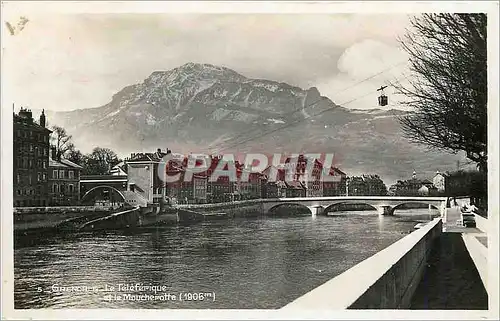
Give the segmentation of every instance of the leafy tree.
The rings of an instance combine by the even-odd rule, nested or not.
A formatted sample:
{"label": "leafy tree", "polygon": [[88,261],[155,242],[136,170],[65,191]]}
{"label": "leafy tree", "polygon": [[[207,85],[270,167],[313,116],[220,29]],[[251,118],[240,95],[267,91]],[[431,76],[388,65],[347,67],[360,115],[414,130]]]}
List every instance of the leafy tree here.
{"label": "leafy tree", "polygon": [[486,202],[487,188],[487,177],[486,173],[478,171],[466,171],[460,170],[449,174],[447,178],[448,182],[448,186],[446,192],[447,196],[469,196],[477,200],[479,200],[483,203]]}
{"label": "leafy tree", "polygon": [[396,85],[400,92],[409,98],[406,104],[414,110],[414,114],[402,117],[400,121],[405,134],[411,141],[434,148],[455,153],[463,150],[469,159],[477,163],[479,170],[487,171],[487,18],[485,14],[444,14],[424,14],[413,19],[410,28],[402,42],[403,47],[410,57],[410,69],[414,77],[408,79],[409,85]]}
{"label": "leafy tree", "polygon": [[115,152],[108,148],[95,147],[89,155],[85,155],[85,159],[84,174],[89,175],[103,175],[108,174],[112,167],[119,163],[121,161],[118,157]]}

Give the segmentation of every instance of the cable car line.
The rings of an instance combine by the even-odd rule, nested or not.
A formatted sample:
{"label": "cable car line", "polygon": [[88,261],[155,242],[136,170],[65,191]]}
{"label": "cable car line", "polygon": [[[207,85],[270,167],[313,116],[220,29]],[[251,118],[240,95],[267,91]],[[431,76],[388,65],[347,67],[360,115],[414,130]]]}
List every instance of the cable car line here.
{"label": "cable car line", "polygon": [[244,140],[240,142],[219,150],[218,153],[220,153],[225,150],[236,147],[244,143],[263,137],[267,135],[289,127],[311,118],[325,113],[334,109],[338,106],[343,106],[372,94],[374,93],[370,91],[370,92],[366,93],[365,95],[359,96],[350,100],[326,109],[321,111],[317,113],[291,123],[282,126],[273,130],[262,133],[262,134],[255,137]]}
{"label": "cable car line", "polygon": [[[337,108],[339,106],[337,105],[334,106],[326,109],[322,111],[291,123],[285,125],[273,130],[264,133],[255,137],[245,140],[233,145],[227,147],[218,151],[218,153],[222,153],[220,152],[228,149],[236,147],[240,145],[249,141],[257,139],[267,135],[289,127],[296,124],[327,112]],[[357,100],[365,97],[374,93],[370,92],[368,92],[368,93],[362,96],[357,97],[341,104],[339,105],[345,105]]]}
{"label": "cable car line", "polygon": [[[396,64],[386,68],[368,77],[363,79],[336,92],[336,94],[341,93],[360,84],[369,80],[394,68],[407,62],[407,59]],[[229,142],[234,141],[241,137],[256,131],[260,130],[259,128],[255,128],[244,132],[237,135],[231,138],[227,141],[218,143],[213,146],[213,148],[217,149],[223,146]],[[306,106],[302,107],[302,106],[292,111],[288,116],[292,115],[299,111],[302,111],[313,106],[317,104],[325,98],[322,97],[316,101]],[[383,87],[386,88],[387,86]]]}

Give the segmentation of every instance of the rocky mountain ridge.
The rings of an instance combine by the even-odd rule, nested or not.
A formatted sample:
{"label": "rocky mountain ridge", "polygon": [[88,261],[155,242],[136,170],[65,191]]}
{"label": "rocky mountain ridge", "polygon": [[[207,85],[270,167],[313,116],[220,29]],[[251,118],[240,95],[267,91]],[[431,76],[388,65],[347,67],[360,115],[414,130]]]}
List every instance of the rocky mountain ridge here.
{"label": "rocky mountain ridge", "polygon": [[206,64],[189,63],[167,71],[155,71],[141,83],[125,87],[113,96],[109,103],[100,107],[64,112],[48,112],[49,123],[63,126],[73,135],[75,144],[85,152],[96,146],[109,147],[123,155],[139,151],[149,151],[167,147],[180,152],[220,152],[227,153],[262,152],[266,153],[285,152],[293,153],[306,152],[332,152],[337,155],[338,165],[349,173],[376,173],[391,180],[402,177],[409,177],[414,169],[428,177],[437,170],[447,170],[463,157],[433,151],[411,144],[403,138],[396,118],[406,113],[399,110],[354,110],[337,105],[328,98],[321,95],[317,88],[302,89],[288,84],[260,79],[250,79],[228,68]]}

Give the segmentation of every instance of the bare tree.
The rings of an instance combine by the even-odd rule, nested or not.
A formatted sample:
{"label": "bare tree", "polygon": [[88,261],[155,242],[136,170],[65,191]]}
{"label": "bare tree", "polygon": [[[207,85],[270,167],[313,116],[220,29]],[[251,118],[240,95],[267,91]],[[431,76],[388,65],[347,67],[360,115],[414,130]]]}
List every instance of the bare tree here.
{"label": "bare tree", "polygon": [[56,156],[59,158],[63,156],[69,151],[75,148],[74,147],[74,146],[72,142],[71,143],[72,136],[67,134],[66,130],[59,126],[55,125],[51,127],[52,132],[51,137],[52,144],[56,149]]}
{"label": "bare tree", "polygon": [[78,150],[72,145],[68,150],[65,156],[67,156],[65,158],[71,161],[76,164],[81,165],[79,166],[84,166],[85,160],[85,155],[79,150]]}
{"label": "bare tree", "polygon": [[430,147],[455,153],[463,150],[469,159],[477,163],[479,170],[487,171],[487,18],[485,14],[425,14],[412,19],[411,26],[402,42],[405,51],[409,54],[411,77],[407,86],[399,84],[395,86],[408,98],[407,104],[415,112],[399,119],[406,136],[413,142],[426,145]]}

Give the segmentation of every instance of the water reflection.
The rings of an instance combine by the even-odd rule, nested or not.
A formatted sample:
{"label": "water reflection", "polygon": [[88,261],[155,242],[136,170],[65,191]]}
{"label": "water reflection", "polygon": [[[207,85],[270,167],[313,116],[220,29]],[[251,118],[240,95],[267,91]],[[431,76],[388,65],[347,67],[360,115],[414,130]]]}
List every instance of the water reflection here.
{"label": "water reflection", "polygon": [[[403,212],[399,211],[397,216],[380,217],[375,211],[346,212],[330,217],[320,216],[280,217],[206,222],[194,225],[107,232],[54,235],[44,238],[19,237],[15,239],[15,308],[229,308],[233,309],[258,308],[279,308],[377,252],[404,236],[419,221],[428,220],[428,209]],[[113,285],[137,283],[147,285],[164,285],[169,293],[190,292],[216,292],[216,301],[199,302],[150,300],[146,301],[105,301],[105,295],[117,293],[116,289],[110,292],[87,291],[55,293],[49,290],[54,283],[62,286],[81,285],[90,285],[102,290]],[[138,294],[130,291],[123,291],[118,294]]]}

